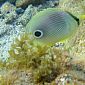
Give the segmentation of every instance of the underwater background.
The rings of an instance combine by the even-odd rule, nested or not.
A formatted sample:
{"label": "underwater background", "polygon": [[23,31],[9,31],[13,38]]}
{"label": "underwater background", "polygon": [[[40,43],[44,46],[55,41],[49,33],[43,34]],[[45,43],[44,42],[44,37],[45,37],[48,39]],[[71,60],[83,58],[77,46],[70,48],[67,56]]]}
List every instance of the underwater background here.
{"label": "underwater background", "polygon": [[[85,85],[85,14],[85,0],[0,0],[0,85]],[[63,42],[57,42],[55,45],[51,46],[47,45],[33,44],[34,40],[32,40],[30,34],[25,33],[25,29],[27,25],[33,16],[37,14],[39,12],[47,9],[49,8],[59,8],[63,10],[63,11],[67,11],[71,13],[75,16],[79,18],[82,15],[84,15],[80,21],[80,24],[76,33],[72,37],[68,39]]]}

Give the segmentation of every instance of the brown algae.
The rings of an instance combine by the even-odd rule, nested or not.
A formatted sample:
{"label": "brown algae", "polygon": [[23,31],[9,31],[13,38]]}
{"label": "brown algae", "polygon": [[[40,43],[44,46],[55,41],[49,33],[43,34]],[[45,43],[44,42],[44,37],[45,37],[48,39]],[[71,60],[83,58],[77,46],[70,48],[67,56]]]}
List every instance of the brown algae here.
{"label": "brown algae", "polygon": [[[31,82],[38,83],[36,84],[41,83],[41,84],[47,82],[47,83],[51,83],[56,77],[62,73],[64,73],[67,69],[66,65],[70,60],[69,56],[65,55],[64,54],[64,50],[59,49],[54,47],[45,46],[35,45],[33,44],[33,40],[31,40],[26,34],[24,35],[19,39],[16,39],[16,40],[9,51],[10,56],[6,62],[5,67],[6,71],[7,69],[7,75],[8,73],[9,80],[6,80],[6,76],[2,79],[3,83],[5,79],[5,85],[14,85],[16,84],[11,84],[9,82],[13,81],[14,82],[16,81],[17,78],[18,81],[18,75],[19,71],[24,71],[26,74],[27,72],[32,74],[32,79],[30,80],[34,80]],[[16,76],[16,78],[11,75],[10,70],[12,73],[15,69],[16,74],[14,76]],[[9,84],[7,84],[8,82]],[[3,75],[2,76],[3,78]]]}

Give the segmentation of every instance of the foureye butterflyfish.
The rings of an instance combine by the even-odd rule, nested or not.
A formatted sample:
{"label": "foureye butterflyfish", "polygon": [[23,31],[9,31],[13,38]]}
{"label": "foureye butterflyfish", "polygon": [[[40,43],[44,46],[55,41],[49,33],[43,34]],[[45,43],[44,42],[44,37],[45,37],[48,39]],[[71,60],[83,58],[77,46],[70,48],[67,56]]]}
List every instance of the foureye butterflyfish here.
{"label": "foureye butterflyfish", "polygon": [[56,43],[57,42],[64,40],[68,38],[74,34],[75,34],[76,30],[77,31],[79,24],[79,20],[78,18],[74,16],[70,13],[69,12],[60,10],[56,8],[50,8],[39,12],[35,15],[34,15],[27,25],[26,28],[26,32],[32,34],[32,36],[36,42],[40,42],[39,43],[52,45]]}

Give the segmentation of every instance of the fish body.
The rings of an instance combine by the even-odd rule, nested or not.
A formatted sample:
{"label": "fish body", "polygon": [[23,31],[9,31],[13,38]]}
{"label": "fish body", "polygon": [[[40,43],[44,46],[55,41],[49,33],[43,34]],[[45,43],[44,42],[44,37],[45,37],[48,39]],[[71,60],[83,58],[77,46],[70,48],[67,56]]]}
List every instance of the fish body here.
{"label": "fish body", "polygon": [[66,39],[74,34],[78,28],[78,23],[76,19],[69,13],[65,11],[63,11],[59,9],[54,8],[50,8],[48,9],[47,9],[38,13],[34,16],[32,18],[29,22],[26,27],[26,32],[31,33],[35,41],[43,44],[47,44],[51,45],[55,44],[55,43]]}

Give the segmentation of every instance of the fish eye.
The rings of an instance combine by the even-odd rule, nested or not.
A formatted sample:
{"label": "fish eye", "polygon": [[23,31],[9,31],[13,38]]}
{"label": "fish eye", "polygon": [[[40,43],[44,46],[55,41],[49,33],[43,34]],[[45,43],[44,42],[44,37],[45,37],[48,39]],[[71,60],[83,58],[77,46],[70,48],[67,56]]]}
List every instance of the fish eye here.
{"label": "fish eye", "polygon": [[34,36],[37,38],[41,38],[43,36],[43,32],[41,30],[37,30],[34,32]]}

